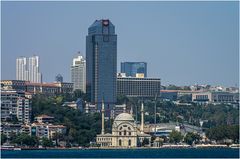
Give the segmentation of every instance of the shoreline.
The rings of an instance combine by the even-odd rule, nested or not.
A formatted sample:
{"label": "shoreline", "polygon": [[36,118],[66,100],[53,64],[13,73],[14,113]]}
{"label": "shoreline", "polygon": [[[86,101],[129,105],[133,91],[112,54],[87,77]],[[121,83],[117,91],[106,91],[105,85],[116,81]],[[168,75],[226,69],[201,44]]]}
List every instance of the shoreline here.
{"label": "shoreline", "polygon": [[240,145],[239,144],[233,145],[213,145],[207,144],[205,145],[197,145],[193,146],[187,145],[164,145],[160,147],[123,147],[85,147],[87,148],[81,147],[73,147],[69,148],[63,147],[48,147],[44,148],[28,147],[21,147],[7,148],[1,147],[1,151],[10,151],[27,150],[121,150],[128,149],[135,150],[140,149],[138,150],[145,149],[194,149],[211,148],[224,148],[239,149],[240,147]]}

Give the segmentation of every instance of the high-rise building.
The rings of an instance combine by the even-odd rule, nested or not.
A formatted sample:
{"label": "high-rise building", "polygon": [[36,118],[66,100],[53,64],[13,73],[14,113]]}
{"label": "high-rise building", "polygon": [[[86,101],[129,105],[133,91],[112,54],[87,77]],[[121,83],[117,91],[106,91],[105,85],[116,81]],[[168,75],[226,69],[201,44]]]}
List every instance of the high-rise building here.
{"label": "high-rise building", "polygon": [[32,56],[34,57],[29,57],[29,66],[28,64],[29,80],[30,82],[41,83],[42,81],[42,76],[40,72],[39,71],[39,57],[37,56]]}
{"label": "high-rise building", "polygon": [[121,62],[121,73],[125,73],[127,77],[137,77],[137,74],[144,74],[144,77],[147,77],[147,63],[145,62]]}
{"label": "high-rise building", "polygon": [[35,56],[31,57],[28,58],[26,57],[21,57],[16,59],[16,79],[19,80],[23,80],[32,82],[37,83],[41,83],[42,81],[42,76],[40,72],[39,71],[39,58],[38,56]]}
{"label": "high-rise building", "polygon": [[16,79],[19,80],[28,80],[28,76],[27,65],[27,58],[25,57],[20,57],[16,59]]}
{"label": "high-rise building", "polygon": [[73,86],[74,90],[78,89],[84,92],[85,94],[86,90],[86,62],[84,58],[80,54],[75,58],[73,58],[73,62],[71,66],[71,81],[73,84]]}
{"label": "high-rise building", "polygon": [[57,82],[61,82],[62,84],[63,80],[63,76],[60,74],[58,74],[55,78],[56,83]]}
{"label": "high-rise building", "polygon": [[86,51],[87,73],[87,93],[89,93],[91,97],[91,102],[97,104],[99,109],[101,102],[103,98],[107,108],[112,108],[116,101],[116,84],[117,62],[117,36],[115,33],[115,27],[110,20],[106,20],[102,19],[103,20],[96,20],[88,29],[88,34],[86,38]]}

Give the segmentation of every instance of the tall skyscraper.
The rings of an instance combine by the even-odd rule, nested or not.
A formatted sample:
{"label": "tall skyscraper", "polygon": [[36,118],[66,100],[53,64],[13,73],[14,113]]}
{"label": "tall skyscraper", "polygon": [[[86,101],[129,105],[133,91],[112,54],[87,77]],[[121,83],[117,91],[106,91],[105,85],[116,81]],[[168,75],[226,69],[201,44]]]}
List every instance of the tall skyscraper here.
{"label": "tall skyscraper", "polygon": [[145,62],[121,62],[121,73],[125,73],[127,77],[136,77],[136,74],[140,73],[145,75],[143,76],[146,77],[147,77],[147,63]]}
{"label": "tall skyscraper", "polygon": [[42,81],[42,76],[40,72],[39,71],[39,58],[38,56],[34,56],[32,57],[28,57],[30,58],[24,57],[20,57],[16,59],[16,79],[19,80],[24,80],[36,83],[41,83]]}
{"label": "tall skyscraper", "polygon": [[86,62],[84,58],[80,54],[75,58],[73,58],[73,62],[71,66],[71,82],[73,83],[73,87],[75,91],[77,89],[82,90],[85,94],[86,90]]}
{"label": "tall skyscraper", "polygon": [[27,65],[27,58],[25,57],[20,57],[16,59],[16,79],[19,80],[28,80],[28,76]]}
{"label": "tall skyscraper", "polygon": [[32,82],[37,83],[41,83],[42,81],[42,76],[40,72],[39,71],[39,57],[37,56],[32,56],[34,57],[29,57],[29,63],[28,68],[29,72],[28,70],[29,74],[29,81]]}
{"label": "tall skyscraper", "polygon": [[116,100],[116,84],[117,62],[117,36],[115,33],[115,27],[110,20],[106,20],[102,19],[103,20],[96,20],[88,29],[88,34],[86,38],[86,51],[87,73],[87,93],[89,93],[91,97],[91,102],[97,104],[100,110],[102,98],[106,106],[106,109],[111,108],[115,104]]}

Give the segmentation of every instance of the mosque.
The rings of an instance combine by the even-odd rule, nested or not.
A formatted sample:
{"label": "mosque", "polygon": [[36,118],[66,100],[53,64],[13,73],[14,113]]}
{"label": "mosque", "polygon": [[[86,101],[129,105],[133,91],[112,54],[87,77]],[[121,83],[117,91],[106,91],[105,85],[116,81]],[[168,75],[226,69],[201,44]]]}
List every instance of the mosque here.
{"label": "mosque", "polygon": [[141,124],[140,131],[137,127],[137,125],[133,118],[131,114],[126,113],[122,113],[117,116],[116,117],[113,123],[112,128],[112,134],[104,132],[104,111],[105,113],[104,106],[104,102],[102,102],[102,108],[101,112],[102,116],[102,129],[101,134],[97,135],[96,142],[96,143],[102,147],[136,147],[140,145],[145,140],[149,140],[145,143],[148,143],[148,146],[150,146],[151,136],[147,134],[144,133],[144,106],[142,102],[141,109]]}

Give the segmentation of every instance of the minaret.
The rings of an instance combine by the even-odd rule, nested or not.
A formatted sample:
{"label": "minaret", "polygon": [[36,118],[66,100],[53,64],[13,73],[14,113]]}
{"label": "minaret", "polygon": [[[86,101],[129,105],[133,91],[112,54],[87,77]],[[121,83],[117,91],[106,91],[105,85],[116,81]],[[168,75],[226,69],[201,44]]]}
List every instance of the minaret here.
{"label": "minaret", "polygon": [[133,109],[131,105],[130,114],[133,115]]}
{"label": "minaret", "polygon": [[141,129],[140,127],[141,134],[145,133],[143,132],[144,130],[144,106],[142,101],[141,110]]}
{"label": "minaret", "polygon": [[102,115],[102,129],[101,133],[103,136],[104,132],[104,111],[105,113],[104,106],[104,100],[102,98],[102,111],[101,109]]}

